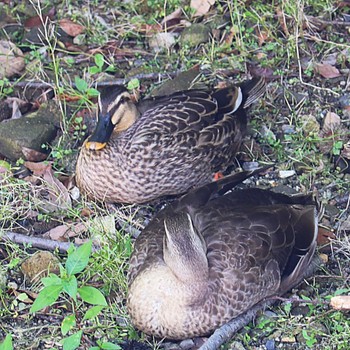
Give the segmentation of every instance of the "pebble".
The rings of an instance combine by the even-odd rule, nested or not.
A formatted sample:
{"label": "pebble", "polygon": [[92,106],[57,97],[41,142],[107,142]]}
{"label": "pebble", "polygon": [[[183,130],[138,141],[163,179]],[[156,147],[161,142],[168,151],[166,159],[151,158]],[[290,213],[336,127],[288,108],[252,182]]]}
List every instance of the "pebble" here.
{"label": "pebble", "polygon": [[295,128],[295,126],[294,125],[284,124],[286,125],[282,125],[282,130],[284,134],[294,134],[296,133]]}
{"label": "pebble", "polygon": [[188,350],[194,347],[195,344],[194,343],[192,339],[186,339],[182,341],[181,341],[179,345],[182,350]]}
{"label": "pebble", "polygon": [[252,171],[257,169],[258,167],[259,169],[259,163],[257,162],[244,162],[242,165],[243,170],[248,171]]}
{"label": "pebble", "polygon": [[267,341],[265,345],[266,346],[266,350],[275,350],[276,346],[275,348],[275,340],[271,339],[267,340]]}
{"label": "pebble", "polygon": [[280,170],[278,174],[279,176],[279,178],[283,179],[288,178],[295,175],[296,174],[295,170]]}

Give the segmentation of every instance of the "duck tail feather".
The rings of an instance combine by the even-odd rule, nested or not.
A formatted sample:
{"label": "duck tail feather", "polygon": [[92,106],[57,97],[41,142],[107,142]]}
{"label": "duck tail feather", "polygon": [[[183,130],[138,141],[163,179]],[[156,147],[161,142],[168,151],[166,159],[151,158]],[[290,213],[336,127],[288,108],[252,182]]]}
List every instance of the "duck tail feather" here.
{"label": "duck tail feather", "polygon": [[316,206],[308,206],[303,209],[298,221],[295,226],[295,245],[283,273],[285,277],[282,276],[282,279],[280,287],[280,293],[282,294],[301,283],[302,280],[307,277],[307,271],[309,271],[309,267],[314,257],[317,243],[316,242],[318,231],[318,212]]}
{"label": "duck tail feather", "polygon": [[261,167],[252,171],[242,171],[213,182],[193,190],[187,194],[180,198],[178,208],[184,208],[182,207],[193,208],[197,208],[205,205],[209,201],[213,198],[222,195],[231,190],[237,185],[245,180],[270,168],[271,168],[271,164],[270,166]]}
{"label": "duck tail feather", "polygon": [[241,90],[244,97],[243,101],[243,108],[247,108],[261,97],[266,91],[266,85],[267,87],[266,81],[264,77],[260,77],[258,78],[254,78],[248,81],[244,82],[240,85]]}

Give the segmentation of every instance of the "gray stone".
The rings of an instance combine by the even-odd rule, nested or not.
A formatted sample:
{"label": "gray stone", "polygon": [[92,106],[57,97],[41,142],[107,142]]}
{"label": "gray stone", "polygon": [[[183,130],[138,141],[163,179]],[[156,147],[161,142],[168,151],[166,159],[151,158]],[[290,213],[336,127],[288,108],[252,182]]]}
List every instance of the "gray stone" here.
{"label": "gray stone", "polygon": [[31,149],[35,151],[42,152],[44,151],[41,145],[50,143],[55,137],[59,126],[60,114],[60,110],[54,102],[50,102],[41,106],[39,110],[27,116],[17,119],[6,120],[0,124],[0,153],[9,159],[14,161],[20,158],[26,159],[25,153],[22,151],[25,149]]}
{"label": "gray stone", "polygon": [[192,24],[191,26],[184,29],[181,35],[180,40],[180,44],[183,48],[183,46],[187,46],[191,48],[194,47],[198,46],[199,44],[208,42],[210,38],[210,28],[203,24]]}

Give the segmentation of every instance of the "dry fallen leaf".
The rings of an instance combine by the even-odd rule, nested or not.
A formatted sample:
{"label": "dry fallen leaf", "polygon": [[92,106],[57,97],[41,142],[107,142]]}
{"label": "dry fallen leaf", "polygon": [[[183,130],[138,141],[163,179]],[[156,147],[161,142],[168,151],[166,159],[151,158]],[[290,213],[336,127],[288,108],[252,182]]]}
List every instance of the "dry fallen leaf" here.
{"label": "dry fallen leaf", "polygon": [[46,169],[43,175],[43,178],[47,185],[49,197],[51,204],[55,204],[59,210],[65,210],[71,208],[72,204],[69,192],[65,186],[55,177],[51,166]]}
{"label": "dry fallen leaf", "polygon": [[65,225],[60,225],[53,228],[43,234],[43,237],[46,238],[57,241],[64,242],[68,240],[68,236],[66,234],[69,228],[68,226],[64,224]]}
{"label": "dry fallen leaf", "polygon": [[190,7],[196,11],[194,14],[194,16],[200,16],[204,15],[208,12],[210,8],[215,2],[215,0],[191,0]]}
{"label": "dry fallen leaf", "polygon": [[315,65],[315,71],[321,75],[323,77],[328,79],[333,78],[335,78],[341,76],[341,74],[337,68],[327,63],[319,63]]}
{"label": "dry fallen leaf", "polygon": [[183,9],[179,8],[178,9],[174,11],[170,14],[163,18],[163,21],[162,19],[161,24],[164,24],[172,20],[181,18],[182,14],[182,10]]}
{"label": "dry fallen leaf", "polygon": [[55,177],[50,163],[42,162],[38,163],[27,161],[23,165],[34,173],[34,175],[39,176],[44,180],[43,186],[47,187],[46,188],[48,200],[40,200],[42,204],[44,203],[48,211],[62,210],[66,210],[71,208],[72,204],[68,189]]}
{"label": "dry fallen leaf", "polygon": [[339,295],[341,296],[336,296],[331,298],[330,305],[333,309],[345,311],[349,311],[350,309],[350,296],[348,295],[342,295],[344,296]]}
{"label": "dry fallen leaf", "polygon": [[85,29],[85,27],[72,21],[68,19],[63,19],[59,21],[59,26],[60,24],[61,29],[69,35],[73,37],[77,36],[83,33]]}
{"label": "dry fallen leaf", "polygon": [[322,133],[326,134],[324,135],[333,134],[338,129],[341,123],[341,119],[336,113],[328,111],[325,117],[323,122]]}
{"label": "dry fallen leaf", "polygon": [[20,74],[22,70],[23,70],[25,66],[25,62],[24,60],[22,51],[16,47],[13,43],[9,41],[1,40],[0,43],[0,79],[3,79],[5,77],[9,78],[16,74]]}
{"label": "dry fallen leaf", "polygon": [[56,12],[56,10],[54,6],[53,8],[51,8],[47,14],[39,16],[38,15],[33,17],[28,18],[24,23],[25,28],[32,28],[39,27],[45,23],[46,23],[48,17],[51,20],[53,20],[55,16]]}
{"label": "dry fallen leaf", "polygon": [[29,161],[25,161],[27,162],[24,162],[24,166],[33,172],[34,175],[38,176],[42,175],[46,172],[47,168],[51,168],[51,164],[46,162],[42,162],[38,163]]}
{"label": "dry fallen leaf", "polygon": [[318,230],[317,240],[317,244],[318,246],[322,246],[328,244],[333,240],[336,238],[335,234],[331,231],[323,227],[319,227]]}

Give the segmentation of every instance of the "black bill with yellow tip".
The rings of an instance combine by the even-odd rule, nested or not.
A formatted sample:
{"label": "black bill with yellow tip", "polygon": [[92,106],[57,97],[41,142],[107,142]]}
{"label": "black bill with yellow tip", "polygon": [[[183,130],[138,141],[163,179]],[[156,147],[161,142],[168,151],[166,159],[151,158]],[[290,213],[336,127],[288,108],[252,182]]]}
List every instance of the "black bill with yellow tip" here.
{"label": "black bill with yellow tip", "polygon": [[99,150],[105,147],[107,143],[109,140],[114,128],[114,126],[111,120],[111,117],[109,113],[107,113],[103,115],[99,115],[98,121],[96,127],[94,131],[88,139],[85,145],[86,148],[92,150]]}

